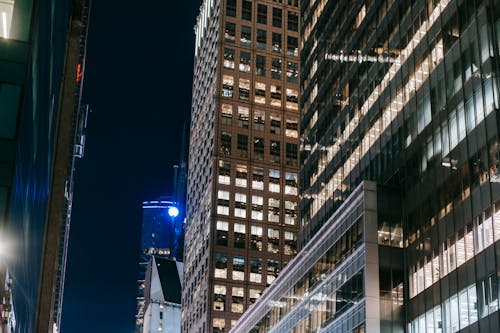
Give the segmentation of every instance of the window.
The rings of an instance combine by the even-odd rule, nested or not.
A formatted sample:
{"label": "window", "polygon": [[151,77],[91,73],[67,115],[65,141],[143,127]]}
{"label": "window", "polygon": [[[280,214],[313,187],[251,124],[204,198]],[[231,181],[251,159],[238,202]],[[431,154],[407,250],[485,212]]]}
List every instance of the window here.
{"label": "window", "polygon": [[[236,176],[235,185],[239,187],[243,187],[246,188],[247,186],[247,166],[242,164],[237,164],[236,167]],[[247,139],[247,146],[248,144],[248,137]]]}
{"label": "window", "polygon": [[282,93],[281,86],[271,85],[271,104],[272,106],[281,107],[281,101]]}
{"label": "window", "polygon": [[232,279],[235,280],[243,281],[244,279],[244,272],[245,260],[243,256],[234,256],[233,259],[233,268]]}
{"label": "window", "polygon": [[223,246],[227,246],[228,242],[228,232],[229,228],[228,223],[229,222],[217,221],[216,228],[216,245]]}
{"label": "window", "polygon": [[278,114],[271,114],[270,119],[270,133],[273,134],[277,134],[277,135],[281,134],[281,116]]}
{"label": "window", "polygon": [[253,195],[252,198],[252,219],[255,220],[262,221],[263,219],[263,197],[261,196],[257,196]]}
{"label": "window", "polygon": [[232,123],[232,115],[233,111],[232,109],[232,105],[228,104],[222,104],[221,109],[221,123],[225,125],[231,125]]}
{"label": "window", "polygon": [[234,247],[237,248],[245,248],[245,240],[246,236],[245,229],[245,225],[236,223],[234,225]]}
{"label": "window", "polygon": [[218,180],[219,184],[229,185],[230,183],[230,172],[231,166],[230,162],[227,162],[223,160],[219,160],[219,175]]}
{"label": "window", "polygon": [[297,83],[298,81],[298,64],[293,62],[287,62],[287,82],[293,83]]}
{"label": "window", "polygon": [[236,17],[236,6],[237,8],[236,0],[227,0],[226,5],[226,15],[232,17]]}
{"label": "window", "polygon": [[262,231],[262,227],[255,226],[251,226],[251,244],[250,249],[256,251],[262,251],[262,237],[263,233]]}
{"label": "window", "polygon": [[232,300],[231,311],[235,313],[243,313],[244,309],[244,289],[240,287],[232,287]]}
{"label": "window", "polygon": [[246,205],[247,207],[246,198],[246,194],[240,193],[235,193],[235,209],[234,213],[235,217],[244,218],[246,218]]}
{"label": "window", "polygon": [[242,5],[242,19],[251,21],[252,19],[252,2],[247,0],[243,0]]}
{"label": "window", "polygon": [[282,49],[282,35],[278,33],[272,32],[272,51],[281,53]]}
{"label": "window", "polygon": [[214,285],[214,310],[217,311],[223,311],[225,310],[226,298],[226,286],[220,285]]}
{"label": "window", "polygon": [[241,28],[241,32],[240,43],[242,46],[246,46],[251,47],[251,27],[246,26],[242,25]]}
{"label": "window", "polygon": [[[20,86],[13,85],[5,83],[0,83],[0,138],[12,139],[15,137],[17,122],[19,105],[21,90]],[[5,30],[6,37],[9,36],[9,31]],[[9,29],[9,25],[7,23],[7,28],[5,29]],[[9,15],[8,11],[6,15]],[[9,8],[7,6],[7,11]]]}
{"label": "window", "polygon": [[232,98],[233,96],[234,79],[233,76],[225,75],[223,75],[223,80],[222,95],[223,97]]}
{"label": "window", "polygon": [[248,107],[240,106],[238,106],[238,127],[240,127],[248,129],[249,127],[249,118],[250,112]]}
{"label": "window", "polygon": [[234,49],[228,48],[224,48],[224,59],[223,64],[224,68],[233,69],[234,69],[234,57],[235,53]]}
{"label": "window", "polygon": [[267,251],[271,253],[279,253],[280,246],[279,241],[280,235],[279,230],[269,228],[268,230],[267,247]]}
{"label": "window", "polygon": [[250,274],[249,278],[250,282],[259,283],[263,282],[262,281],[262,259],[258,258],[251,258],[250,261]]}
{"label": "window", "polygon": [[[264,131],[265,123],[265,113],[264,111],[256,110],[254,112],[254,122],[253,129],[257,131]],[[257,93],[257,88],[256,90],[256,95]]]}
{"label": "window", "polygon": [[260,297],[262,291],[254,289],[249,289],[249,299],[251,304],[254,304],[258,297]]}
{"label": "window", "polygon": [[222,156],[226,156],[231,154],[231,133],[225,132],[221,132],[221,138],[220,153]]}
{"label": "window", "polygon": [[284,234],[284,238],[285,242],[284,247],[284,254],[287,255],[296,255],[297,253],[297,237],[296,233],[285,231]]}
{"label": "window", "polygon": [[266,74],[266,57],[261,55],[256,55],[256,70],[255,72],[257,76],[265,76]]}
{"label": "window", "polygon": [[218,192],[218,199],[217,214],[222,215],[229,215],[229,192],[220,190]]}
{"label": "window", "polygon": [[279,271],[279,265],[278,261],[269,259],[267,261],[267,283],[268,285],[272,283],[278,275]]}
{"label": "window", "polygon": [[298,38],[296,37],[291,36],[287,36],[287,55],[292,56],[298,56]]}
{"label": "window", "polygon": [[259,82],[255,82],[255,103],[261,104],[265,104],[266,102],[266,84],[264,83]]}
{"label": "window", "polygon": [[271,75],[272,79],[281,80],[281,71],[282,73],[281,66],[281,59],[279,59],[273,58],[272,61],[271,71]]}
{"label": "window", "polygon": [[239,99],[244,100],[249,100],[250,88],[250,80],[241,78],[239,80]]}
{"label": "window", "polygon": [[297,203],[295,202],[289,201],[285,201],[285,224],[294,225],[296,225],[297,221]]}
{"label": "window", "polygon": [[258,190],[263,190],[264,188],[264,169],[260,167],[253,167],[252,178],[252,188]]}
{"label": "window", "polygon": [[264,156],[264,139],[262,138],[255,137],[254,140],[254,158],[259,160],[263,160]]}
{"label": "window", "polygon": [[257,22],[261,24],[267,24],[267,6],[263,4],[258,4],[257,18]]}
{"label": "window", "polygon": [[279,223],[280,209],[280,200],[275,198],[269,198],[268,203],[268,222],[272,222]]}
{"label": "window", "polygon": [[279,193],[280,191],[280,171],[278,170],[269,169],[269,190],[270,192]]}
{"label": "window", "polygon": [[272,26],[280,28],[282,27],[282,9],[278,8],[273,8],[272,13]]}
{"label": "window", "polygon": [[234,43],[235,42],[236,32],[236,26],[235,24],[230,22],[226,22],[225,27],[225,31],[224,38],[226,42]]}
{"label": "window", "polygon": [[267,46],[267,35],[266,37],[267,32],[266,30],[258,29],[257,30],[257,48],[263,50],[265,50]]}
{"label": "window", "polygon": [[225,329],[225,319],[219,318],[213,318],[213,333],[223,333]]}
{"label": "window", "polygon": [[298,138],[298,120],[296,119],[286,119],[286,124],[285,135],[288,137],[294,138]]}
{"label": "window", "polygon": [[286,92],[286,108],[292,110],[298,110],[298,90],[294,89],[288,89],[287,87]]}
{"label": "window", "polygon": [[241,51],[240,52],[240,58],[239,69],[240,71],[249,73],[251,70],[251,56],[249,52]]}
{"label": "window", "polygon": [[288,30],[297,31],[298,31],[298,14],[294,12],[289,11],[288,14]]}
{"label": "window", "polygon": [[285,175],[285,194],[292,195],[297,195],[297,175],[296,173],[286,172]]}
{"label": "window", "polygon": [[224,253],[215,253],[215,278],[220,278],[224,279],[227,278],[227,255]]}
{"label": "window", "polygon": [[281,152],[280,145],[280,141],[274,140],[270,140],[270,148],[269,152],[270,154],[270,158],[271,162],[280,162],[280,156]]}
{"label": "window", "polygon": [[296,166],[298,163],[298,148],[297,144],[289,143],[287,141],[286,146],[286,165],[291,166]]}
{"label": "window", "polygon": [[245,158],[248,157],[248,135],[238,134],[237,137],[237,146],[238,156],[241,157]]}

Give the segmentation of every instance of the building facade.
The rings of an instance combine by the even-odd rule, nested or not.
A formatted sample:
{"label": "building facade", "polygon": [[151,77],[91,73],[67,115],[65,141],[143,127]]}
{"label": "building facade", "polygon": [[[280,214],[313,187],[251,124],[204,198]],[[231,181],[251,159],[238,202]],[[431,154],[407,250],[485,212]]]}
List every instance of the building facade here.
{"label": "building facade", "polygon": [[298,82],[299,6],[298,1],[205,0],[202,5],[195,29],[196,39],[190,138],[185,253],[185,281],[183,295],[182,332],[226,332],[272,281],[297,251],[298,223],[298,155],[299,139]]}
{"label": "building facade", "polygon": [[75,151],[80,135],[77,123],[86,109],[81,105],[81,86],[83,82],[85,47],[89,1],[26,1],[8,0],[0,3],[0,215],[2,251],[0,281],[2,332],[56,332],[60,322],[71,201]]}
{"label": "building facade", "polygon": [[[500,198],[498,137],[499,119],[498,58],[500,54],[500,1],[425,0],[415,1],[324,1],[302,1],[301,96],[301,246],[306,250],[337,213],[350,207],[341,206],[355,195],[356,187],[366,179],[396,189],[402,205],[394,205],[390,212],[400,210],[400,214],[382,214],[377,221],[378,248],[389,247],[403,251],[403,308],[403,327],[387,325],[389,320],[398,321],[394,307],[383,303],[383,292],[396,292],[394,282],[400,281],[399,272],[383,275],[383,266],[379,266],[379,289],[364,288],[366,298],[370,292],[380,293],[380,332],[495,332],[500,330],[498,307],[500,216],[497,212]],[[315,327],[313,321],[299,331],[307,331],[314,327],[320,332],[328,332],[333,325],[340,325],[342,332],[357,332],[349,318],[341,317]],[[277,321],[270,331],[278,330],[292,314]],[[346,304],[345,314],[355,311],[359,303]],[[384,193],[377,202],[390,202]],[[366,318],[364,329],[373,333]],[[256,310],[266,305],[258,303]],[[391,289],[382,288],[383,283]]]}

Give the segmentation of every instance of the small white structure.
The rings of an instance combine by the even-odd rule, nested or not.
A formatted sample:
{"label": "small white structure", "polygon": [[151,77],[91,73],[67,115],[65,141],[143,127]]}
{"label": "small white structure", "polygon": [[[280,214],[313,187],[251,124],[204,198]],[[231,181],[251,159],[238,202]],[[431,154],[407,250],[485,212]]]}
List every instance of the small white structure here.
{"label": "small white structure", "polygon": [[149,262],[146,274],[145,287],[145,308],[144,321],[142,333],[164,332],[169,333],[180,333],[181,329],[181,303],[183,272],[183,263],[170,259],[153,256]]}

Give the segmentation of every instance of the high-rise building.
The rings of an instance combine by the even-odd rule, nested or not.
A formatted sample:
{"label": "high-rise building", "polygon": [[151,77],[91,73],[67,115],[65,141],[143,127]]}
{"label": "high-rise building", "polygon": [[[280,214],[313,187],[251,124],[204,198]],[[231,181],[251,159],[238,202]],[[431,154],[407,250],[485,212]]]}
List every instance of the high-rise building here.
{"label": "high-rise building", "polygon": [[[313,250],[313,254],[301,252],[278,280],[237,326],[235,332],[394,332],[420,333],[467,332],[496,332],[500,330],[499,299],[500,254],[499,113],[500,1],[435,0],[331,1],[302,1],[301,98],[301,242],[304,251]],[[350,216],[361,217],[361,240],[353,236],[350,228],[334,228]],[[371,197],[360,193],[369,186],[375,196],[359,209],[352,202]],[[320,248],[315,244],[331,232],[338,232],[339,243],[333,239]],[[300,258],[306,254],[313,257],[302,268]],[[370,210],[371,219],[366,219],[366,207]],[[394,254],[402,251],[402,259]]]}
{"label": "high-rise building", "polygon": [[298,152],[299,140],[298,85],[299,7],[298,0],[279,1],[217,0],[204,0],[195,28],[196,37],[190,139],[190,145],[187,199],[187,210],[182,332],[227,332],[241,315],[276,277],[278,273],[295,254],[298,235]]}
{"label": "high-rise building", "polygon": [[0,273],[1,332],[56,332],[60,323],[66,258],[71,210],[75,159],[82,156],[84,139],[83,130],[88,109],[81,101],[89,5],[90,1],[83,0],[63,1],[49,0],[33,1],[8,0],[0,2],[0,242],[1,246]]}

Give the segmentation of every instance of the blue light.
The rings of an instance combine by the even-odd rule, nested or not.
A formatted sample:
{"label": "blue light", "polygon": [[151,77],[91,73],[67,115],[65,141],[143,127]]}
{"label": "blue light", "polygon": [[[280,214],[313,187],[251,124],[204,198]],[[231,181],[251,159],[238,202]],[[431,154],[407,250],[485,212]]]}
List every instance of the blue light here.
{"label": "blue light", "polygon": [[178,208],[174,206],[170,206],[168,210],[168,214],[169,216],[174,218],[178,216],[179,212]]}

